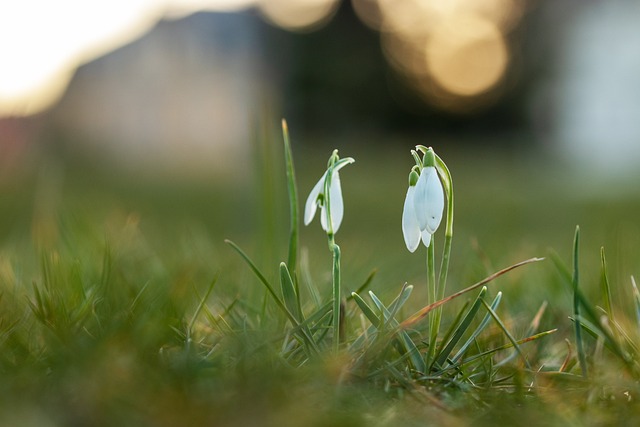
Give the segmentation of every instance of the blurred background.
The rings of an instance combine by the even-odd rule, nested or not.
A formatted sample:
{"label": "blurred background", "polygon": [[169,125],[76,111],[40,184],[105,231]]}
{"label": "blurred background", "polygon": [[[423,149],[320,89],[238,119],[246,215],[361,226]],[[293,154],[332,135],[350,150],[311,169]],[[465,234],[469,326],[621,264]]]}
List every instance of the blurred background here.
{"label": "blurred background", "polygon": [[[5,240],[28,229],[41,244],[62,239],[59,218],[89,213],[100,218],[134,218],[166,240],[190,223],[219,246],[225,236],[263,246],[265,257],[281,260],[288,225],[281,146],[280,119],[288,119],[298,168],[301,199],[319,177],[333,147],[358,161],[341,172],[347,208],[343,230],[345,264],[362,267],[353,274],[361,279],[372,266],[396,274],[400,265],[411,265],[408,278],[422,276],[422,267],[404,251],[399,220],[411,159],[408,151],[417,144],[432,145],[449,164],[456,182],[459,266],[475,271],[493,259],[513,261],[542,254],[549,245],[568,256],[575,224],[582,224],[588,247],[596,258],[599,245],[610,245],[623,275],[637,270],[638,242],[640,129],[640,1],[533,0],[206,0],[64,1],[26,0],[0,2],[0,192],[1,234]],[[322,248],[325,244],[318,227],[305,229],[302,237]]]}
{"label": "blurred background", "polygon": [[[318,136],[330,146],[338,139],[384,142],[390,134],[417,137],[424,142],[446,134],[448,144],[507,145],[525,149],[548,149],[571,164],[583,163],[602,172],[635,168],[639,154],[640,106],[640,31],[635,24],[640,14],[638,2],[517,0],[212,0],[60,1],[33,0],[1,4],[0,130],[4,171],[34,145],[73,144],[72,150],[97,153],[125,167],[167,168],[188,174],[201,169],[227,170],[232,163],[221,159],[245,154],[258,122],[274,122],[286,116],[297,134]],[[605,161],[593,161],[606,148]]]}

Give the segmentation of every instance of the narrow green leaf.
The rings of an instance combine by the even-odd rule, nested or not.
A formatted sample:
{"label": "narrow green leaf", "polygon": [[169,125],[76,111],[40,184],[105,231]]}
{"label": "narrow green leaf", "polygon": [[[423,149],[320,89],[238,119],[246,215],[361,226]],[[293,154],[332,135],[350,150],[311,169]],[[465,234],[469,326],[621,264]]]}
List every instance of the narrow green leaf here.
{"label": "narrow green leaf", "polygon": [[640,292],[638,289],[634,276],[631,276],[632,289],[634,298],[634,303],[636,316],[636,320],[639,331],[640,329]]}
{"label": "narrow green leaf", "polygon": [[379,309],[383,312],[388,309],[385,320],[393,319],[402,306],[404,305],[409,298],[413,290],[413,286],[405,283],[402,288],[399,294],[392,302],[388,308],[384,305],[378,297],[371,291],[368,292],[373,301]]}
{"label": "narrow green leaf", "polygon": [[462,322],[463,318],[471,304],[471,302],[467,300],[456,314],[454,319],[440,341],[440,346],[436,354],[439,354],[445,344],[449,342],[454,333]]}
{"label": "narrow green leaf", "polygon": [[512,341],[496,348],[492,349],[473,355],[468,358],[463,360],[459,365],[452,365],[446,368],[441,372],[444,372],[453,369],[458,369],[460,366],[468,364],[492,354],[501,351],[514,347],[514,344],[518,346],[527,343],[544,337],[553,333],[557,332],[557,329],[551,329],[528,337],[514,342]]}
{"label": "narrow green leaf", "polygon": [[279,269],[280,273],[280,277],[281,289],[285,306],[291,312],[298,322],[302,321],[300,309],[298,303],[298,296],[288,269],[286,264],[282,262]]}
{"label": "narrow green leaf", "polygon": [[401,327],[405,329],[410,327],[423,319],[434,309],[445,304],[454,299],[459,297],[464,294],[480,287],[494,280],[504,274],[514,269],[527,264],[544,260],[544,258],[532,258],[512,265],[503,269],[468,287],[423,308],[406,320],[402,322]]}
{"label": "narrow green leaf", "polygon": [[303,247],[300,262],[300,269],[310,295],[313,300],[316,307],[322,306],[322,299],[319,291],[317,287],[314,283],[313,279],[310,273],[309,261],[308,250]]}
{"label": "narrow green leaf", "polygon": [[229,245],[243,258],[254,274],[265,287],[274,300],[278,306],[285,314],[291,320],[297,325],[297,321],[291,312],[287,308],[283,302],[278,296],[275,291],[273,287],[245,252],[238,246],[233,242],[229,240],[224,241]]}
{"label": "narrow green leaf", "polygon": [[600,253],[601,259],[601,283],[603,298],[605,306],[606,311],[611,320],[615,322],[614,312],[613,312],[611,292],[605,255],[604,247],[601,247]]}
{"label": "narrow green leaf", "polygon": [[290,216],[290,231],[289,248],[287,265],[290,267],[294,277],[296,276],[297,267],[297,254],[299,227],[298,198],[293,157],[290,142],[287,123],[284,118],[282,121],[286,174],[289,200]]}
{"label": "narrow green leaf", "polygon": [[436,364],[442,366],[452,351],[469,327],[479,309],[482,305],[481,301],[486,294],[488,288],[483,287],[480,292],[474,303],[467,313],[448,343],[436,358]]}
{"label": "narrow green leaf", "polygon": [[636,368],[629,354],[622,348],[609,329],[603,327],[598,320],[592,321],[582,316],[574,316],[569,319],[575,323],[580,323],[581,328],[594,338],[596,339],[601,338],[605,346],[608,349],[625,363],[632,373]]}
{"label": "narrow green leaf", "polygon": [[[452,361],[455,362],[461,358],[468,348],[475,340],[488,324],[491,319],[491,315],[487,313],[481,322],[468,339],[465,343],[452,358]],[[491,306],[492,310],[496,310],[500,303],[503,293],[499,292],[492,302]]]}
{"label": "narrow green leaf", "polygon": [[[283,301],[279,298],[274,289],[269,282],[243,250],[233,242],[229,240],[224,241],[231,246],[245,261],[256,276],[266,288],[275,301],[278,306],[284,313],[291,322],[294,327],[298,327],[301,325],[296,318],[286,306]],[[310,347],[317,348],[312,337],[305,333],[304,327],[302,331],[303,338]]]}
{"label": "narrow green leaf", "polygon": [[201,299],[188,325],[187,330],[187,340],[191,337],[194,325],[197,318],[202,310],[218,279],[218,274],[212,279],[212,280],[204,295]]}
{"label": "narrow green leaf", "polygon": [[[572,286],[574,294],[573,304],[574,302],[574,318],[580,318],[580,297],[578,292],[579,286],[579,244],[580,230],[578,225],[575,231],[573,251],[573,265]],[[581,322],[574,322],[576,341],[577,352],[583,378],[588,378],[585,349],[582,339]]]}
{"label": "narrow green leaf", "polygon": [[[378,271],[379,270],[375,269],[371,271],[371,272],[367,277],[363,283],[363,284],[358,287],[355,291],[356,295],[362,293],[365,289],[369,287],[372,281],[376,275]],[[352,294],[347,297],[347,301],[351,300],[353,298]]]}
{"label": "narrow green leaf", "polygon": [[523,360],[527,368],[530,370],[532,369],[527,359],[521,350],[517,340],[513,337],[504,324],[500,318],[487,302],[482,299],[481,298],[481,302],[485,307],[488,312],[503,332],[507,337],[515,349]]}
{"label": "narrow green leaf", "polygon": [[363,313],[372,324],[376,326],[376,328],[380,327],[384,322],[382,318],[378,316],[372,308],[356,293],[352,292],[353,299]]}
{"label": "narrow green leaf", "polygon": [[[420,372],[425,373],[427,368],[421,354],[413,341],[405,330],[399,330],[398,338],[405,352],[409,354],[410,359],[415,369]],[[372,291],[369,291],[370,296],[376,305],[383,313],[383,321],[385,325],[388,325],[392,328],[397,329],[401,325],[391,315],[391,313],[387,307],[378,299]],[[397,303],[394,308],[395,312],[399,307],[400,303],[404,304],[410,293],[412,288],[408,287],[405,287],[398,298],[396,299]]]}
{"label": "narrow green leaf", "polygon": [[[369,328],[354,340],[350,347],[352,351],[356,352],[361,348],[367,336],[368,337],[375,336],[379,330],[383,328],[383,324],[384,320],[379,320],[384,318],[384,316],[379,316],[375,314],[376,322],[373,321],[368,317],[372,324]],[[400,293],[392,302],[389,307],[393,313],[397,312],[407,300],[413,288],[405,283]],[[351,299],[355,300],[354,293],[351,293]],[[357,292],[355,293],[362,301],[362,299]],[[369,307],[372,313],[375,313],[373,309]]]}
{"label": "narrow green leaf", "polygon": [[[333,302],[329,301],[314,312],[308,316],[297,326],[292,329],[292,331],[297,331],[304,327],[310,328],[310,333],[315,333],[318,329],[322,319],[331,313],[332,303]],[[323,325],[322,329],[326,329]]]}

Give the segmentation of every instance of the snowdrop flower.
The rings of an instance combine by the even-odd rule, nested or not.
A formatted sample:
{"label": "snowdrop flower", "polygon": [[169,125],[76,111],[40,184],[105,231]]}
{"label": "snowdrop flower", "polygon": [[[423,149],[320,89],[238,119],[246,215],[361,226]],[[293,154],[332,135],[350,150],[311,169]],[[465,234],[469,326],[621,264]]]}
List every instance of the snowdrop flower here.
{"label": "snowdrop flower", "polygon": [[422,168],[420,175],[413,169],[410,175],[408,188],[403,209],[402,226],[405,243],[410,252],[414,252],[418,248],[421,239],[426,248],[430,245],[431,237],[436,231],[442,219],[444,207],[444,192],[436,168],[431,165]]}
{"label": "snowdrop flower", "polygon": [[[338,171],[345,166],[354,162],[354,158],[349,158],[339,159],[335,149],[329,161],[327,170],[312,189],[308,197],[305,205],[304,224],[307,225],[313,220],[318,206],[321,208],[320,218],[321,226],[326,232],[335,234],[341,225],[344,209],[340,180]],[[331,224],[327,223],[328,216],[327,211],[327,206],[330,211],[330,218]],[[327,195],[326,193],[327,183],[329,190]]]}

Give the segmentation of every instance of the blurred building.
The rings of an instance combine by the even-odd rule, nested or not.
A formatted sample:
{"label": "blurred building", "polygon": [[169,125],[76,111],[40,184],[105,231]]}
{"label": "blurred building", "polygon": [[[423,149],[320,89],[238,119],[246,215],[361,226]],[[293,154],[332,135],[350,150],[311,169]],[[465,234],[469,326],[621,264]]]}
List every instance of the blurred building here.
{"label": "blurred building", "polygon": [[95,152],[125,168],[134,169],[143,167],[185,174],[203,172],[228,171],[249,148],[247,142],[253,138],[254,119],[260,108],[260,94],[265,84],[261,60],[262,41],[255,16],[245,13],[200,13],[178,20],[161,21],[154,29],[137,41],[79,68],[64,97],[49,116],[57,131],[74,150],[87,153]]}

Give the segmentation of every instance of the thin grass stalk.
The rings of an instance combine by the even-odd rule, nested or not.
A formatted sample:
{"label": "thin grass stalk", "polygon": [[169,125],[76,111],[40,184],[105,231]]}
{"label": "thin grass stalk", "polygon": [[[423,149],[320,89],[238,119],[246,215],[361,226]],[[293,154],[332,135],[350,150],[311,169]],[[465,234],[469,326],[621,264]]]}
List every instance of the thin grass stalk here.
{"label": "thin grass stalk", "polygon": [[[381,320],[383,327],[389,327],[390,329],[397,329],[400,325],[393,317],[393,313],[397,312],[407,299],[412,289],[408,287],[402,290],[398,298],[387,308],[375,295],[372,291],[368,291],[375,304],[381,311]],[[422,373],[426,373],[426,365],[420,353],[415,344],[406,331],[401,330],[397,338],[401,347],[405,353],[409,353],[409,358],[415,370]],[[396,335],[391,333],[390,337]]]}
{"label": "thin grass stalk", "polygon": [[532,258],[517,263],[503,269],[468,287],[462,290],[448,296],[429,305],[424,307],[399,325],[404,329],[409,328],[426,317],[431,311],[464,294],[480,287],[488,283],[514,269],[534,262],[538,262],[544,260],[544,258]]}
{"label": "thin grass stalk", "polygon": [[[544,331],[528,337],[515,341],[511,341],[501,346],[475,354],[463,360],[458,364],[449,366],[443,369],[442,372],[443,373],[450,370],[457,369],[465,365],[473,362],[477,360],[500,351],[506,350],[511,348],[515,346],[519,346],[526,343],[542,338],[546,336],[554,333],[558,331],[558,329],[552,329],[550,330]],[[488,306],[487,302],[483,303]]]}
{"label": "thin grass stalk", "polygon": [[297,255],[299,227],[298,198],[293,158],[287,123],[284,118],[282,121],[286,173],[289,201],[290,223],[290,229],[289,248],[287,262],[288,267],[294,280],[294,284],[297,285],[297,280],[295,280],[297,268]]}
{"label": "thin grass stalk", "polygon": [[601,279],[602,293],[606,312],[612,322],[615,322],[615,319],[613,311],[611,291],[608,275],[607,265],[605,255],[604,247],[601,247],[600,253],[601,259]]}
{"label": "thin grass stalk", "polygon": [[[237,245],[233,242],[227,239],[225,243],[229,244],[241,257],[248,265],[254,274],[265,287],[269,295],[273,298],[277,305],[290,321],[294,327],[299,327],[300,323],[277,294],[272,286],[266,278],[260,271],[246,253]],[[302,329],[302,335],[312,349],[317,350],[317,347],[312,337],[311,337],[306,334],[304,329]],[[262,315],[266,319],[265,311],[266,313],[266,294],[265,296],[265,304]]]}
{"label": "thin grass stalk", "polygon": [[[373,279],[377,273],[377,269],[374,269],[365,280],[362,285],[361,285],[354,291],[357,295],[361,293],[369,287]],[[350,301],[353,297],[353,295],[349,295],[345,300]],[[406,282],[403,287],[403,289],[406,285]]]}
{"label": "thin grass stalk", "polygon": [[[461,359],[464,354],[488,324],[491,318],[490,314],[487,313],[483,319],[465,343],[451,359],[452,363],[456,363],[457,361]],[[491,308],[495,311],[499,305],[503,294],[499,292],[491,304]]]}
{"label": "thin grass stalk", "polygon": [[[574,319],[580,319],[580,296],[578,291],[579,289],[579,242],[580,230],[578,225],[575,232],[573,251],[573,267],[572,284],[574,295],[573,303]],[[574,324],[576,339],[576,345],[582,376],[586,379],[588,376],[586,361],[586,357],[584,349],[584,344],[582,338],[581,321],[575,321]]]}
{"label": "thin grass stalk", "polygon": [[[414,287],[405,284],[400,293],[392,302],[389,306],[389,309],[392,314],[396,314],[408,299]],[[382,329],[383,323],[379,322],[375,322],[367,315],[373,325],[364,331],[350,346],[350,350],[358,349],[362,343],[362,339],[368,335],[373,334],[376,329]],[[370,296],[379,308],[384,306],[372,292],[370,292]],[[357,292],[352,292],[351,299],[355,301],[360,306],[361,304],[357,301],[358,299],[362,301],[362,299]],[[398,321],[393,322],[394,327],[397,327]]]}
{"label": "thin grass stalk", "polygon": [[634,306],[636,318],[637,326],[640,331],[640,292],[638,289],[634,276],[631,276],[631,280],[632,288],[634,299]]}
{"label": "thin grass stalk", "polygon": [[498,315],[484,299],[480,299],[481,302],[485,307],[487,311],[492,317],[511,343],[517,352],[523,360],[527,369],[532,370],[531,366],[528,361],[524,354],[521,350],[517,340],[516,340],[508,330]]}
{"label": "thin grass stalk", "polygon": [[460,309],[451,323],[449,327],[446,331],[442,336],[441,341],[441,345],[438,349],[437,352],[438,356],[442,351],[443,346],[450,341],[453,336],[455,332],[459,327],[462,322],[465,315],[471,305],[471,301],[467,300]]}
{"label": "thin grass stalk", "polygon": [[617,339],[612,334],[609,328],[602,327],[597,311],[591,306],[582,293],[578,289],[578,298],[581,305],[585,312],[586,316],[580,316],[572,319],[576,323],[581,323],[581,327],[588,331],[596,338],[601,335],[605,338],[605,345],[618,357],[622,360],[632,375],[639,376],[640,372],[637,364],[621,346]]}
{"label": "thin grass stalk", "polygon": [[219,276],[217,273],[212,280],[204,295],[200,300],[198,305],[187,327],[186,335],[187,346],[191,345],[190,344],[194,326],[198,316],[205,306],[206,302],[214,288]]}
{"label": "thin grass stalk", "polygon": [[469,327],[477,312],[481,306],[481,301],[487,293],[487,288],[485,285],[481,290],[474,303],[458,327],[449,341],[440,353],[435,363],[439,366],[443,365],[449,356],[456,344],[457,344]]}

